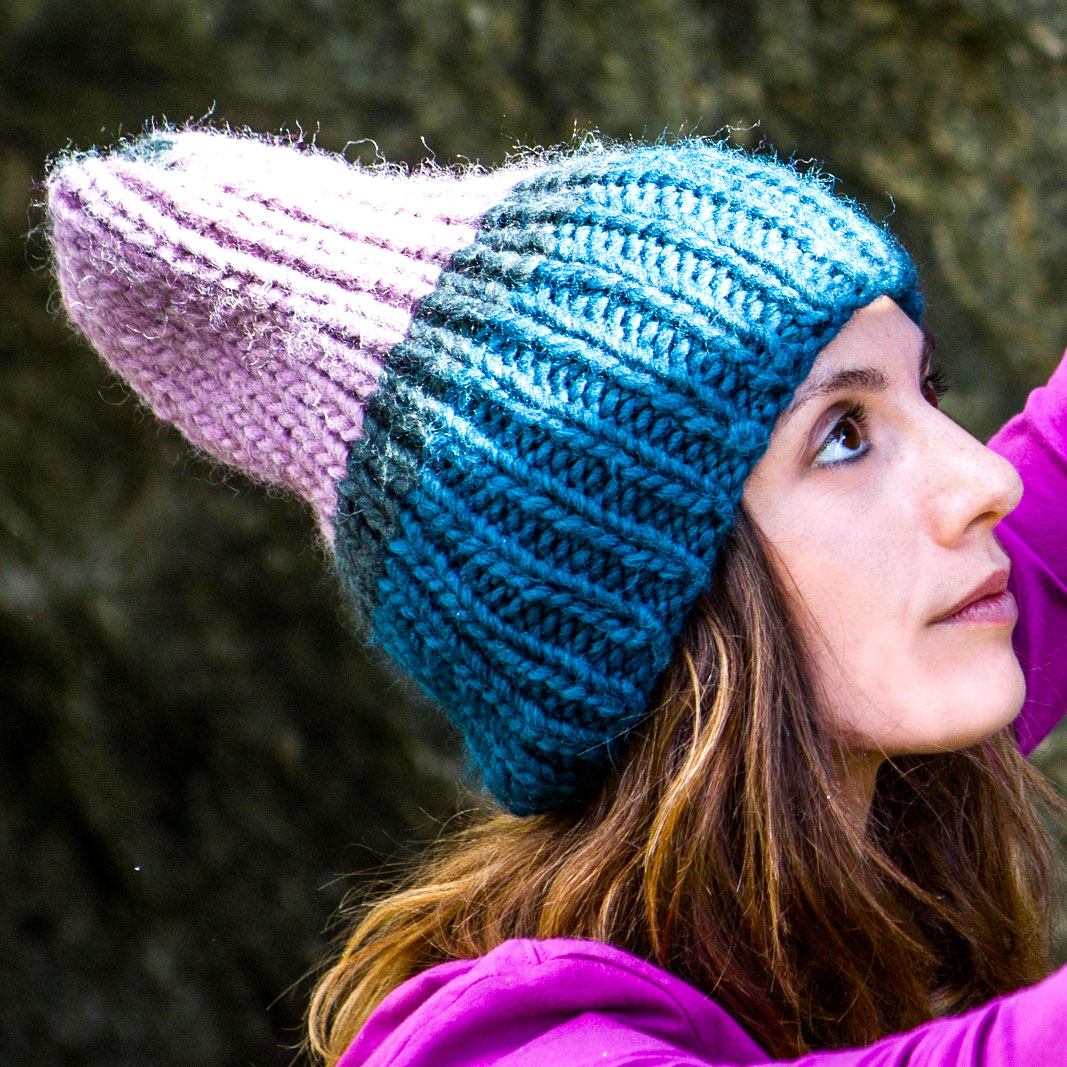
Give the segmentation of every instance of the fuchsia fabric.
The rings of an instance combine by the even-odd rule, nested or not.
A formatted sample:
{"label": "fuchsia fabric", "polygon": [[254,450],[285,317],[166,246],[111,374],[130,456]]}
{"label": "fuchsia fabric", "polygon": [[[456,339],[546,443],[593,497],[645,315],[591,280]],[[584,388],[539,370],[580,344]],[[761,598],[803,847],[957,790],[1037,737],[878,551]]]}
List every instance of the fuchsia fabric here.
{"label": "fuchsia fabric", "polygon": [[[724,1010],[681,980],[619,949],[589,940],[512,940],[480,959],[453,962],[433,968],[399,987],[383,1002],[340,1062],[339,1067],[728,1067],[774,1063]],[[806,1067],[1045,1067],[1067,1062],[1067,1047],[1062,1036],[1067,984],[1067,969],[1034,986],[957,1017],[935,1021],[860,1049],[813,1053],[793,1062]]]}
{"label": "fuchsia fabric", "polygon": [[1024,492],[1020,506],[998,526],[998,537],[1013,562],[1010,586],[1019,604],[1020,616],[1013,635],[1014,648],[1027,677],[1027,701],[1016,725],[1021,750],[1028,754],[1063,716],[1067,697],[1067,533],[1067,353],[1045,387],[1033,390],[1023,412],[1008,422],[988,444],[1013,463],[1023,479]]}
{"label": "fuchsia fabric", "polygon": [[[480,959],[456,961],[430,969],[396,989],[376,1011],[341,1061],[340,1067],[696,1067],[766,1064],[773,1062],[723,1009],[681,980],[614,947],[595,942],[571,940],[535,941],[513,940]],[[996,435],[990,446],[1011,460],[1021,472],[1026,490],[1022,504],[998,529],[1013,562],[1012,585],[1022,612],[1015,634],[1017,652],[1028,676],[1028,699],[1017,725],[1021,748],[1028,753],[1061,717],[1067,685],[1067,658],[1063,647],[1067,624],[1067,543],[1062,520],[1067,494],[1067,356],[1048,384],[1032,394],[1025,410]],[[1043,1067],[1067,1063],[1067,972],[1065,968],[1033,987],[999,999],[962,1016],[939,1020],[861,1049],[814,1053],[792,1062],[809,1067]]]}

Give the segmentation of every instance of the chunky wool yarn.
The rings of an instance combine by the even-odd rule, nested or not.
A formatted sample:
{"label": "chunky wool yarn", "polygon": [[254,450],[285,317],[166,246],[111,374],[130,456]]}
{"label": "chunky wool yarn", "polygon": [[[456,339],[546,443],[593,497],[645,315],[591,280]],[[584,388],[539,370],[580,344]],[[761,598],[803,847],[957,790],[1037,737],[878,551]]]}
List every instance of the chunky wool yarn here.
{"label": "chunky wool yarn", "polygon": [[215,457],[307,498],[333,548],[341,580],[363,633],[441,704],[461,729],[491,793],[516,814],[546,811],[580,799],[599,784],[645,712],[689,610],[709,579],[748,474],[765,449],[774,423],[820,352],[858,308],[887,294],[918,322],[922,305],[913,266],[897,242],[818,180],[776,162],[703,141],[584,150],[486,172],[372,170],[290,145],[208,131],[163,131],[107,154],[60,160],[48,182],[51,231],[62,298],[74,323],[158,414]]}

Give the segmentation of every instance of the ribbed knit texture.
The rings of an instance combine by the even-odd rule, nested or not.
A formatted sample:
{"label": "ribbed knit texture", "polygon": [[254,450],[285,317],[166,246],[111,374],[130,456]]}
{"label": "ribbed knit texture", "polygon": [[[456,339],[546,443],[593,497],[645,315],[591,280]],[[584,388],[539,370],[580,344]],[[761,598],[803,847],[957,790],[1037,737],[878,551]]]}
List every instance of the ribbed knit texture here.
{"label": "ribbed knit texture", "polygon": [[709,578],[748,474],[765,449],[775,421],[819,353],[856,310],[885,293],[918,321],[922,308],[913,267],[897,242],[818,182],[774,162],[701,142],[580,152],[570,158],[487,174],[406,176],[360,170],[333,159],[211,133],[144,141],[122,155],[71,161],[52,178],[53,222],[62,293],[74,319],[157,411],[219,457],[303,494],[333,529],[338,570],[363,631],[441,704],[462,730],[491,792],[517,814],[545,811],[580,799],[597,786],[647,708],[687,614]]}
{"label": "ribbed knit texture", "polygon": [[176,424],[195,445],[256,478],[296,492],[311,502],[324,533],[332,539],[337,482],[344,477],[348,446],[360,436],[365,402],[374,391],[385,357],[407,331],[414,302],[431,291],[450,255],[473,240],[479,216],[515,183],[519,173],[482,173],[461,181],[451,174],[363,170],[325,153],[300,152],[288,145],[210,132],[160,133],[103,158],[86,154],[56,168],[49,183],[49,205],[60,290],[71,317],[117,373],[125,377],[160,417]]}

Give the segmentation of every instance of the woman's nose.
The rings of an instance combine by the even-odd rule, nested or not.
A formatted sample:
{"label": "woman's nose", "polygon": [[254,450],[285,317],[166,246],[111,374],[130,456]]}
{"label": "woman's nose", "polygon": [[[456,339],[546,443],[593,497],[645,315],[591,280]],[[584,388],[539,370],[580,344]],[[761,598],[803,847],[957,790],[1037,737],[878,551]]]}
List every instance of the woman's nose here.
{"label": "woman's nose", "polygon": [[1018,505],[1023,489],[1021,478],[1008,461],[989,449],[961,427],[939,413],[943,430],[943,438],[935,447],[941,456],[936,475],[930,482],[930,505],[933,518],[935,539],[947,547],[955,547],[971,533],[990,530]]}

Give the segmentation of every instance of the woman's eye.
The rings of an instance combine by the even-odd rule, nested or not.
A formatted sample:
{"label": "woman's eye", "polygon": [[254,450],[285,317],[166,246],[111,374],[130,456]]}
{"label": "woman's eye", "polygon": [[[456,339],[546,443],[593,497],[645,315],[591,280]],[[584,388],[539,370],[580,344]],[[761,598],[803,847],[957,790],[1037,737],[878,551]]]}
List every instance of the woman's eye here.
{"label": "woman's eye", "polygon": [[923,396],[934,408],[940,408],[940,401],[949,390],[949,383],[945,375],[938,369],[927,374],[923,379],[921,385]]}
{"label": "woman's eye", "polygon": [[862,412],[854,409],[843,414],[837,421],[814,458],[813,465],[827,466],[857,459],[869,449],[871,443],[866,431]]}

